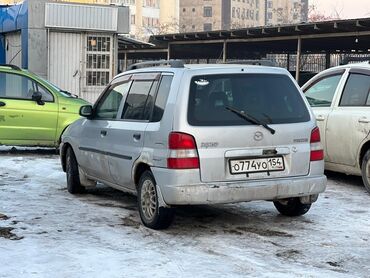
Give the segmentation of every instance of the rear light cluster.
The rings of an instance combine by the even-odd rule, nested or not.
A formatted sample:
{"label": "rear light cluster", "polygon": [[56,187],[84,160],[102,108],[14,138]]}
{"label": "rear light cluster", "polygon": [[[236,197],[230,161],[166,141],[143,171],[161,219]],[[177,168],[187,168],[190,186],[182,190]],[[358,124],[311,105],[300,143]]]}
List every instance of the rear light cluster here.
{"label": "rear light cluster", "polygon": [[320,132],[318,127],[316,127],[312,130],[311,134],[310,143],[311,152],[310,153],[310,161],[319,161],[324,159],[324,152],[321,143]]}
{"label": "rear light cluster", "polygon": [[167,167],[170,169],[198,169],[200,164],[199,163],[199,159],[196,145],[195,140],[193,136],[185,133],[175,132],[171,132],[169,135],[169,145],[170,153],[167,159]]}

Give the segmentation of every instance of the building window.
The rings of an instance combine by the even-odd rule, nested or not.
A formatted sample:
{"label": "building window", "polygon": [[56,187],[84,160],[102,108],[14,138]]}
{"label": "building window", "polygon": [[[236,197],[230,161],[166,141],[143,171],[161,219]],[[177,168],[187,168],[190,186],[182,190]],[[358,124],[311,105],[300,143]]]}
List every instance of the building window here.
{"label": "building window", "polygon": [[195,8],[192,8],[192,12],[195,12]]}
{"label": "building window", "polygon": [[210,23],[204,23],[203,30],[206,31],[212,31],[212,24]]}
{"label": "building window", "polygon": [[212,17],[212,7],[204,7],[204,12],[203,16],[206,17]]}
{"label": "building window", "polygon": [[237,8],[236,12],[237,16],[237,18],[240,18],[240,8]]}
{"label": "building window", "polygon": [[148,7],[159,8],[159,4],[158,2],[160,1],[154,0],[144,0],[143,3],[143,7]]}
{"label": "building window", "polygon": [[273,4],[272,1],[268,1],[268,8],[271,8],[269,9],[273,8]]}
{"label": "building window", "polygon": [[131,24],[135,24],[135,15],[131,15]]}
{"label": "building window", "polygon": [[111,38],[106,36],[87,36],[87,41],[86,64],[86,86],[104,86],[108,84],[110,75],[110,68],[111,42]]}
{"label": "building window", "polygon": [[270,21],[272,18],[272,12],[268,12],[267,15],[267,17]]}
{"label": "building window", "polygon": [[183,12],[186,12],[186,8],[183,8]]}
{"label": "building window", "polygon": [[256,0],[255,5],[256,3],[256,7],[258,10],[259,6],[259,0]]}
{"label": "building window", "polygon": [[235,18],[235,7],[233,7],[232,10],[232,18]]}

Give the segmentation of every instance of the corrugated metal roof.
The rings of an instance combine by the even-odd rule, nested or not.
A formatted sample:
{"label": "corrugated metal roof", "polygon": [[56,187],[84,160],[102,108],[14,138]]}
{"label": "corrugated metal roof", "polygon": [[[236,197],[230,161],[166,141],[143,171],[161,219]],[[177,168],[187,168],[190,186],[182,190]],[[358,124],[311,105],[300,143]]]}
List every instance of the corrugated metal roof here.
{"label": "corrugated metal roof", "polygon": [[341,20],[336,20],[320,22],[315,22],[296,24],[256,27],[228,30],[221,30],[202,32],[193,32],[172,34],[168,34],[152,36],[149,41],[155,44],[160,44],[178,41],[200,41],[205,40],[209,41],[216,40],[224,40],[226,39],[231,40],[253,38],[264,38],[298,36],[313,36],[329,33],[338,33],[355,32],[370,31],[370,18],[363,18],[359,19]]}

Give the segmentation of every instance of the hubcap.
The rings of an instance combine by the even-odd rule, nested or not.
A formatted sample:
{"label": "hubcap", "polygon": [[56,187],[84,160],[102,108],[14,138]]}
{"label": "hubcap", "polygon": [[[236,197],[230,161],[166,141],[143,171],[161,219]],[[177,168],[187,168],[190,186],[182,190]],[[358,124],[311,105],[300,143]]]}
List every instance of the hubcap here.
{"label": "hubcap", "polygon": [[141,209],[146,219],[150,221],[154,218],[157,206],[156,197],[155,185],[154,184],[151,180],[145,180],[142,186],[141,195]]}

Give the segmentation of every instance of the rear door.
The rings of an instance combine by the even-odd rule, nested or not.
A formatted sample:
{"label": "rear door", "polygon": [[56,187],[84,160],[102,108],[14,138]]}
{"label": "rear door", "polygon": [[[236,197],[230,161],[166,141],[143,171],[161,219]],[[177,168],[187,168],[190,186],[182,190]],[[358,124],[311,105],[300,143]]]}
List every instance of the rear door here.
{"label": "rear door", "polygon": [[[55,142],[56,131],[58,115],[58,100],[50,92],[35,81],[25,76],[18,74],[6,72],[0,72],[0,143],[8,144],[31,145],[49,145],[53,146]],[[42,95],[43,104],[39,104],[31,99],[34,91],[40,91]]]}
{"label": "rear door", "polygon": [[119,114],[117,121],[110,123],[108,134],[105,139],[108,161],[110,177],[111,182],[131,189],[135,189],[132,179],[132,171],[133,165],[141,154],[143,148],[145,132],[147,126],[152,112],[155,94],[157,90],[158,82],[160,77],[160,73],[143,73],[139,74],[134,74],[130,80],[130,86],[126,100]]}
{"label": "rear door", "polygon": [[328,119],[326,136],[327,140],[327,145],[328,161],[338,164],[343,164],[352,166],[356,165],[357,154],[362,141],[367,137],[370,131],[370,99],[369,95],[370,85],[370,71],[366,70],[351,69],[347,80],[337,106],[335,106]]}
{"label": "rear door", "polygon": [[344,70],[338,70],[340,71],[333,72],[329,74],[312,81],[309,85],[304,87],[304,92],[307,99],[314,112],[317,122],[317,124],[320,129],[321,140],[324,147],[325,160],[329,160],[326,144],[327,141],[326,138],[327,120],[333,108],[334,104],[334,97],[339,93],[341,80],[343,79]]}
{"label": "rear door", "polygon": [[[310,115],[301,94],[291,79],[287,75],[277,74],[222,74],[214,75],[194,76],[191,81],[188,111],[188,122],[191,126],[191,133],[196,139],[200,161],[201,179],[204,182],[235,180],[258,179],[307,175],[309,171],[310,159],[310,134],[313,127]],[[232,108],[266,123],[275,130],[275,134],[258,125],[253,124],[232,112],[226,108]]]}

